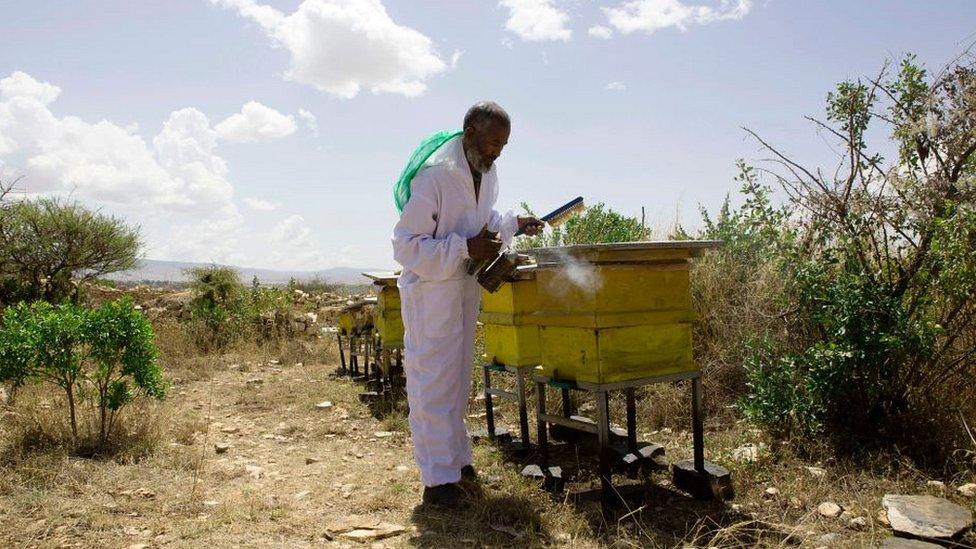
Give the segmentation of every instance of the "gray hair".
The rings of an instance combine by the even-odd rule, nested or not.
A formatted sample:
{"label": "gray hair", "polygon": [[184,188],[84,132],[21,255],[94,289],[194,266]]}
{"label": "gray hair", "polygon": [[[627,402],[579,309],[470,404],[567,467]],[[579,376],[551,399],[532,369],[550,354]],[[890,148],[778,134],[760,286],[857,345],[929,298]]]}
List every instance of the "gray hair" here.
{"label": "gray hair", "polygon": [[463,128],[474,127],[481,129],[485,123],[492,121],[498,121],[510,126],[511,122],[508,113],[499,105],[492,101],[481,101],[472,106],[467,112],[464,118],[463,124]]}

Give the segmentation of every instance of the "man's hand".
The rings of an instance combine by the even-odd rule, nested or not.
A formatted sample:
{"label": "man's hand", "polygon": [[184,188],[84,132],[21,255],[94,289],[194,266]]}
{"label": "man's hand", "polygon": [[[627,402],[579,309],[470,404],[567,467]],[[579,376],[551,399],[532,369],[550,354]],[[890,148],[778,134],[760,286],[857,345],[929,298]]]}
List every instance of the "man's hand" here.
{"label": "man's hand", "polygon": [[477,261],[494,259],[499,253],[503,243],[497,238],[497,234],[489,231],[486,224],[477,236],[467,239],[467,246],[469,257]]}
{"label": "man's hand", "polygon": [[530,236],[536,236],[542,233],[545,226],[544,222],[533,216],[518,216],[518,229],[523,233]]}

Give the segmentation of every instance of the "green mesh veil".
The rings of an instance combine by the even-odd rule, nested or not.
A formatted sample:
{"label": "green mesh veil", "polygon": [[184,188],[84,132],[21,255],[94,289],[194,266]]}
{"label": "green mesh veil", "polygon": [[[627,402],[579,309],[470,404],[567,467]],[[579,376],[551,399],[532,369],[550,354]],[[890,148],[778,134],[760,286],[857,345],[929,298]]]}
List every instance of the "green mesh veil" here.
{"label": "green mesh veil", "polygon": [[401,213],[411,194],[411,186],[412,180],[432,154],[436,151],[447,141],[463,133],[462,131],[440,131],[425,138],[412,154],[406,166],[400,175],[394,186],[394,199],[397,212]]}

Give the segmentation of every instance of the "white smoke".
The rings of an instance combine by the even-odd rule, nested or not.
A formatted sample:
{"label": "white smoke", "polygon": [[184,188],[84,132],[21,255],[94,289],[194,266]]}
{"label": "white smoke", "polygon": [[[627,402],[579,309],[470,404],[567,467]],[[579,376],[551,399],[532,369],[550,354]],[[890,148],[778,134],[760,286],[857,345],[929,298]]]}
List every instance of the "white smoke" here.
{"label": "white smoke", "polygon": [[594,293],[602,288],[603,281],[596,267],[592,264],[574,256],[565,248],[555,248],[558,266],[555,275],[547,285],[547,289],[550,293],[563,296],[567,295],[569,287],[576,287],[588,293]]}

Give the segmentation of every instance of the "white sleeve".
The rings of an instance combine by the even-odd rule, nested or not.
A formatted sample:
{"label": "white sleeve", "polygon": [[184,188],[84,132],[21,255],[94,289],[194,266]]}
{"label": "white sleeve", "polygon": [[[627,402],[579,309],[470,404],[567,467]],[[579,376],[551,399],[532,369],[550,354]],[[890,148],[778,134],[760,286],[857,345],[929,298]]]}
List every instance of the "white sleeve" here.
{"label": "white sleeve", "polygon": [[515,234],[518,229],[518,217],[516,213],[510,210],[504,213],[500,213],[493,209],[491,212],[488,227],[489,231],[499,233],[499,238],[506,246],[510,246]]}
{"label": "white sleeve", "polygon": [[456,276],[463,262],[469,258],[466,239],[455,233],[448,234],[443,238],[435,238],[437,223],[437,217],[441,202],[436,186],[436,176],[434,170],[427,169],[417,174],[411,183],[411,196],[404,208],[399,221],[395,226],[393,238],[394,258],[399,264],[413,272],[423,279],[434,281],[448,279]]}

